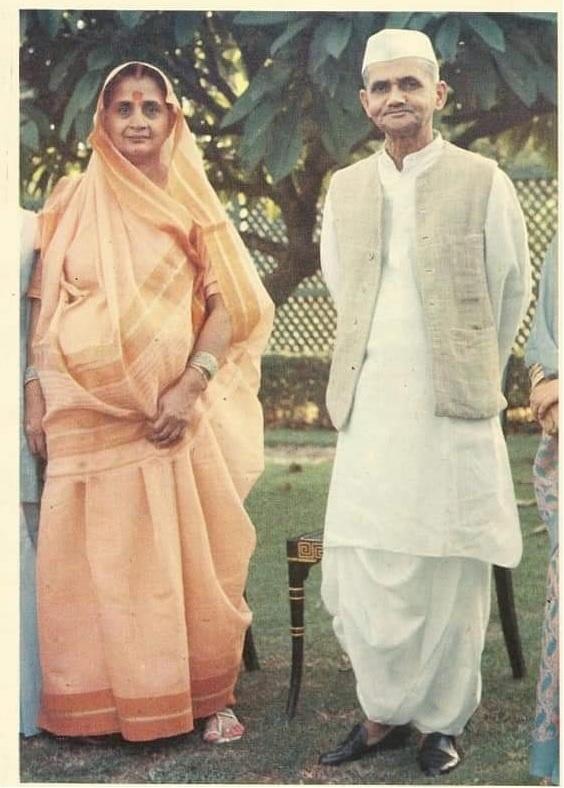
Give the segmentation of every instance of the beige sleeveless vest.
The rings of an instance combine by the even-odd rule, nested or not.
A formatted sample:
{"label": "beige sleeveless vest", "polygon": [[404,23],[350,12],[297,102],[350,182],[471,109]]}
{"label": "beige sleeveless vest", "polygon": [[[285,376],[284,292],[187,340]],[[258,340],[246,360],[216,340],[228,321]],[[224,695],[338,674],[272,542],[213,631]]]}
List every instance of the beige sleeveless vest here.
{"label": "beige sleeveless vest", "polygon": [[[418,178],[416,186],[416,224],[417,248],[415,269],[431,351],[437,416],[478,419],[495,416],[506,404],[501,392],[497,335],[486,278],[484,230],[488,200],[496,165],[493,161],[446,143],[437,161]],[[363,363],[381,276],[382,256],[382,192],[376,154],[334,174],[327,195],[333,212],[341,273],[340,291],[337,300],[337,331],[327,395],[328,410],[335,427],[340,430],[348,420],[360,371]]]}

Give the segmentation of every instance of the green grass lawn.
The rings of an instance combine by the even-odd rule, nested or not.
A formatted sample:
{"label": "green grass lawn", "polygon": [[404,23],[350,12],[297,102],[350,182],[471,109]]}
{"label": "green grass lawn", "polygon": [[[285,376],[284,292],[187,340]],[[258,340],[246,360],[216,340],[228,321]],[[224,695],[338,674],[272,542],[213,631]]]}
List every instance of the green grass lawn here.
{"label": "green grass lawn", "polygon": [[[288,724],[284,714],[289,675],[290,649],[285,537],[322,527],[331,462],[296,464],[294,457],[291,464],[270,464],[247,503],[258,533],[258,546],[252,565],[247,594],[255,615],[253,630],[262,670],[241,675],[238,690],[238,711],[247,728],[247,735],[237,744],[212,747],[204,745],[197,734],[141,745],[113,741],[98,747],[59,741],[44,734],[21,743],[21,781],[45,782],[228,783],[312,783],[421,784],[437,782],[423,778],[414,761],[414,742],[407,750],[395,751],[335,769],[317,766],[318,753],[334,745],[361,716],[356,700],[353,673],[343,670],[341,656],[319,596],[320,567],[312,567],[306,590],[306,650],[301,699],[295,719]],[[534,532],[539,523],[536,507],[521,508],[525,549],[523,562],[513,574],[523,645],[529,670],[526,680],[512,680],[494,599],[483,664],[484,699],[461,741],[467,757],[459,769],[439,781],[448,784],[534,784],[527,772],[527,748],[533,708],[548,548],[546,534]],[[532,499],[531,467],[538,437],[515,435],[509,441],[518,499]],[[267,445],[332,445],[333,433],[291,433],[278,431],[267,434]]]}

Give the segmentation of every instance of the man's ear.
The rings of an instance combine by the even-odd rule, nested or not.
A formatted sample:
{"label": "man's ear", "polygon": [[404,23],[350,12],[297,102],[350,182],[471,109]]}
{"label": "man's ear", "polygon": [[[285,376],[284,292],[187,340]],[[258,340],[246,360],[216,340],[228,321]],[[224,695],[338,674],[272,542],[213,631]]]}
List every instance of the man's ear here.
{"label": "man's ear", "polygon": [[370,117],[368,105],[368,94],[366,89],[362,88],[359,92],[359,98],[362,106],[367,116]]}
{"label": "man's ear", "polygon": [[435,108],[438,110],[442,110],[447,102],[448,94],[448,85],[444,80],[440,80],[437,84],[436,89],[436,103]]}

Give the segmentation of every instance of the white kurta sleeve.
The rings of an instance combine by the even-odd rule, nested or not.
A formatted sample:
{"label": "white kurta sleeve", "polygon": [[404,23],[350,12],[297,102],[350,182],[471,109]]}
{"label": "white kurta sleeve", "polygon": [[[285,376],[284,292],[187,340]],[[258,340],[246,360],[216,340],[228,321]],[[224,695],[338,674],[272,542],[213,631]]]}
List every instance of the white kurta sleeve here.
{"label": "white kurta sleeve", "polygon": [[333,300],[337,305],[337,297],[339,290],[339,264],[337,242],[333,216],[329,194],[325,201],[320,239],[320,258],[322,275]]}
{"label": "white kurta sleeve", "polygon": [[527,235],[524,217],[512,182],[503,171],[497,170],[494,177],[488,205],[485,229],[486,269],[490,297],[498,333],[498,342],[501,371],[505,369],[516,334],[530,302],[531,292],[531,277]]}

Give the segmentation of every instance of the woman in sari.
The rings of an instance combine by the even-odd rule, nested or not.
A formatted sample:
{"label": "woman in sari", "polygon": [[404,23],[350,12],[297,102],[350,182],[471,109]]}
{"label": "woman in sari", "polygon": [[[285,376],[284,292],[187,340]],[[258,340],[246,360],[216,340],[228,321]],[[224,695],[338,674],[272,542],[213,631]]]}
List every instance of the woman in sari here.
{"label": "woman in sari", "polygon": [[531,774],[541,778],[544,784],[559,784],[559,698],[558,575],[558,441],[559,419],[558,342],[558,289],[557,240],[555,236],[545,257],[533,327],[528,343],[525,357],[531,380],[531,410],[543,430],[533,469],[535,491],[539,513],[548,530],[550,552],[546,591],[546,604],[543,623],[540,672],[537,687],[536,711],[533,730],[530,767]]}
{"label": "woman in sari", "polygon": [[32,302],[30,365],[26,390],[28,440],[34,452],[48,457],[38,548],[38,616],[43,685],[39,726],[58,735],[89,736],[119,732],[127,740],[147,740],[189,732],[198,718],[207,718],[204,740],[214,742],[239,739],[244,729],[230,709],[250,613],[242,596],[256,536],[242,503],[263,467],[262,414],[257,397],[260,357],[270,332],[273,308],[248,254],[207,179],[201,158],[168,79],[152,66],[136,62],[117,67],[108,77],[99,98],[90,140],[93,152],[84,175],[60,180],[42,211],[39,239],[40,261],[29,291]]}

